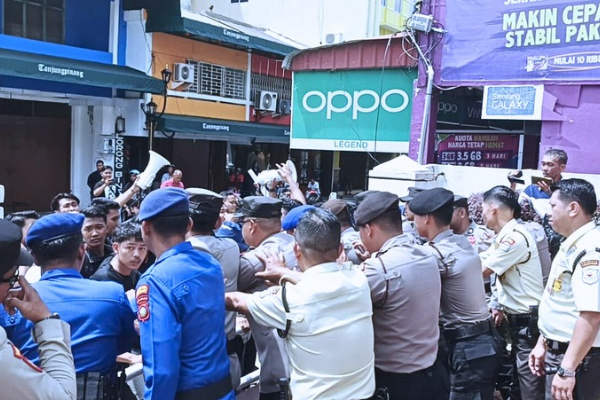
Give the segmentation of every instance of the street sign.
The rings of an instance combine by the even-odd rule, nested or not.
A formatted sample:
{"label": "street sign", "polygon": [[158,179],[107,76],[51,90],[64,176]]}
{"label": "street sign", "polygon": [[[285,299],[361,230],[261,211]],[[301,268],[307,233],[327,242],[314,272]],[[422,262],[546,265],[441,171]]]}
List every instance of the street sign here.
{"label": "street sign", "polygon": [[290,148],[320,150],[399,153],[408,152],[413,93],[413,82],[417,76],[416,70],[392,69],[382,71],[378,69],[372,70],[313,71],[294,72],[294,83],[292,109],[292,128],[290,142]]}

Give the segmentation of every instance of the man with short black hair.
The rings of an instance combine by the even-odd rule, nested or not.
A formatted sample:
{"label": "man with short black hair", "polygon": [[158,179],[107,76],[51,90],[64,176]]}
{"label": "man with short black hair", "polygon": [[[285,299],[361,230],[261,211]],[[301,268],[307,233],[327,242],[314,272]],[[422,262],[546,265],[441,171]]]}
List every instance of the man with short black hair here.
{"label": "man with short black hair", "polygon": [[539,315],[539,327],[541,334],[537,344],[529,357],[529,366],[533,374],[542,377],[546,375],[546,398],[565,399],[600,399],[600,386],[598,379],[600,371],[600,255],[598,248],[600,241],[600,232],[593,219],[597,204],[596,196],[593,185],[583,179],[566,179],[552,184],[552,195],[550,199],[552,228],[566,238],[553,262],[548,282],[540,304]]}
{"label": "man with short black hair", "polygon": [[111,166],[105,166],[102,172],[102,180],[96,183],[94,187],[92,192],[93,198],[104,197],[113,200],[119,197],[120,194],[118,188],[115,186],[113,178],[113,170]]}
{"label": "man with short black hair", "polygon": [[114,234],[116,229],[119,225],[120,221],[120,211],[121,207],[116,201],[101,197],[92,200],[90,206],[99,208],[106,214],[107,226],[107,238],[111,238]]}
{"label": "man with short black hair", "polygon": [[113,240],[112,248],[114,252],[114,256],[106,257],[98,269],[91,277],[92,280],[101,281],[113,281],[121,284],[126,292],[135,289],[140,277],[139,268],[145,260],[147,255],[147,247],[143,241],[140,224],[128,222],[117,227]]}
{"label": "man with short black hair", "polygon": [[100,159],[96,161],[96,170],[89,174],[87,180],[87,184],[90,189],[90,195],[92,199],[93,197],[93,193],[95,186],[98,182],[102,180],[102,176],[101,173],[103,172],[104,168],[104,161]]}
{"label": "man with short black hair", "polygon": [[[371,397],[375,389],[374,371],[373,336],[373,327],[371,321],[372,309],[369,286],[364,274],[349,263],[339,266],[336,261],[341,251],[340,223],[331,212],[313,207],[305,212],[295,228],[295,241],[294,250],[301,270],[300,279],[287,276],[287,270],[276,254],[270,253],[261,258],[268,264],[275,264],[275,268],[283,271],[283,278],[293,283],[250,295],[237,292],[226,295],[229,307],[252,316],[259,324],[276,328],[286,337],[291,367],[291,388],[293,397],[311,399],[323,398],[332,399],[366,399]],[[274,267],[267,265],[267,270]]]}
{"label": "man with short black hair", "polygon": [[51,204],[51,210],[56,213],[65,213],[69,212],[74,213],[78,213],[80,210],[80,201],[78,197],[71,193],[64,192],[58,194],[52,199]]}
{"label": "man with short black hair", "polygon": [[502,343],[488,312],[481,268],[481,260],[465,236],[453,233],[449,228],[453,215],[454,194],[444,188],[435,188],[418,193],[411,202],[411,208],[418,233],[429,241],[423,246],[429,249],[438,260],[442,286],[440,320],[443,327],[443,336],[448,347],[448,353],[441,352],[441,356],[448,356],[447,360],[442,359],[442,364],[447,365],[450,378],[450,399],[455,400],[467,398],[493,399],[494,387],[502,359]]}
{"label": "man with short black hair", "polygon": [[111,246],[106,244],[107,230],[106,215],[102,209],[95,207],[89,207],[80,212],[85,218],[82,227],[82,232],[86,250],[85,255],[84,262],[81,268],[81,273],[84,278],[90,278],[98,269],[105,259],[113,255],[113,250]]}
{"label": "man with short black hair", "polygon": [[[189,196],[191,218],[193,223],[192,227],[187,236],[187,241],[191,243],[194,248],[208,253],[214,256],[220,264],[225,280],[225,293],[237,291],[237,284],[240,260],[240,253],[238,245],[234,240],[227,238],[217,238],[214,233],[223,203],[223,197],[214,192],[205,189],[193,188],[186,189]],[[232,387],[237,388],[240,382],[241,372],[240,363],[236,351],[236,321],[237,313],[227,311],[225,319],[225,332],[227,336],[227,348],[230,364],[230,372],[232,380]]]}
{"label": "man with short black hair", "polygon": [[370,288],[373,312],[376,387],[383,397],[387,391],[390,400],[437,400],[443,397],[441,372],[435,362],[438,350],[439,329],[438,325],[441,290],[440,276],[436,258],[421,246],[413,243],[409,237],[403,234],[401,214],[398,205],[399,197],[389,192],[377,192],[368,195],[357,208],[354,215],[362,243],[371,255],[363,264]]}
{"label": "man with short black hair", "polygon": [[167,188],[151,192],[142,203],[138,217],[142,224],[142,234],[148,249],[156,255],[156,262],[142,275],[136,290],[136,299],[141,338],[141,344],[146,384],[144,399],[209,399],[234,400],[229,371],[229,362],[226,351],[224,286],[222,270],[215,258],[210,254],[196,250],[185,238],[192,225],[188,195],[183,189]]}
{"label": "man with short black hair", "polygon": [[6,220],[18,226],[21,230],[23,235],[22,243],[24,246],[26,236],[32,224],[40,218],[40,214],[33,210],[23,211],[12,213],[6,216]]}
{"label": "man with short black hair", "polygon": [[333,199],[324,203],[321,208],[328,210],[338,217],[342,230],[341,239],[345,254],[348,260],[354,264],[359,265],[361,262],[354,249],[354,243],[360,241],[359,233],[356,231],[352,223],[352,217],[346,201],[339,199]]}
{"label": "man with short black hair", "polygon": [[[82,214],[62,213],[55,213],[43,217],[31,226],[26,242],[37,264],[42,267],[42,277],[34,286],[41,298],[53,312],[57,312],[63,320],[70,324],[72,336],[72,349],[77,376],[77,390],[79,398],[92,399],[116,399],[117,392],[116,356],[130,350],[135,331],[133,325],[134,317],[122,287],[114,282],[95,282],[83,279],[79,271],[85,255],[85,250],[82,238],[82,226],[85,218]],[[13,336],[15,344],[19,344],[24,355],[34,362],[38,362],[38,352],[31,336],[32,323],[23,321],[15,329]]]}
{"label": "man with short black hair", "polygon": [[488,249],[493,242],[495,235],[491,230],[484,226],[476,223],[470,217],[468,198],[456,195],[454,197],[452,220],[451,219],[450,227],[455,234],[463,235],[468,239],[470,244],[474,247],[478,254]]}

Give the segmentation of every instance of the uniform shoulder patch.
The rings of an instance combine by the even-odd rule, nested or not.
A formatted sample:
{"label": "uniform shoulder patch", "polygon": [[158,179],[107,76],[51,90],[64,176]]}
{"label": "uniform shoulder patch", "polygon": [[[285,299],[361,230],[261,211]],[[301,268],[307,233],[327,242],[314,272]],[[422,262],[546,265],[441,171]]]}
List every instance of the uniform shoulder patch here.
{"label": "uniform shoulder patch", "polygon": [[580,264],[581,268],[584,268],[592,266],[598,266],[600,265],[600,261],[596,259],[594,260],[586,260],[581,262]]}
{"label": "uniform shoulder patch", "polygon": [[506,238],[501,241],[498,247],[498,249],[504,252],[506,252],[510,251],[512,247],[516,244],[516,241],[512,238]]}
{"label": "uniform shoulder patch", "polygon": [[149,298],[149,286],[145,284],[138,287],[136,291],[136,302],[138,310],[138,322],[144,322],[148,321],[150,317]]}
{"label": "uniform shoulder patch", "polygon": [[588,285],[592,285],[597,283],[600,279],[600,270],[595,268],[587,268],[589,269],[582,270],[582,282]]}
{"label": "uniform shoulder patch", "polygon": [[40,373],[44,371],[43,370],[34,364],[28,359],[24,356],[23,356],[21,352],[14,344],[10,343],[12,347],[14,357],[21,360],[28,366],[35,371]]}

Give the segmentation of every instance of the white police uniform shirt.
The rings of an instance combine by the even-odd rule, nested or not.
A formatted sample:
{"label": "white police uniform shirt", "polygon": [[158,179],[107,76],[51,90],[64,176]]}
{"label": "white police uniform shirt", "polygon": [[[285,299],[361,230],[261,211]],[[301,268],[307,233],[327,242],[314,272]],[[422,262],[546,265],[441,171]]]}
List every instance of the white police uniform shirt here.
{"label": "white police uniform shirt", "polygon": [[483,266],[491,270],[498,275],[497,283],[499,304],[504,307],[509,314],[525,314],[530,312],[529,306],[537,306],[541,300],[543,289],[543,281],[540,260],[536,242],[532,236],[516,219],[512,219],[499,232],[492,246],[486,251],[480,254]]}
{"label": "white police uniform shirt", "polygon": [[287,317],[292,320],[290,331],[285,341],[291,366],[291,387],[294,398],[303,399],[358,399],[371,397],[375,389],[372,312],[369,286],[365,275],[350,263],[340,266],[336,263],[326,263],[311,267],[304,272],[301,279],[296,285],[286,284],[286,297],[291,313],[286,313],[282,300],[281,286],[252,294],[247,303],[251,315],[259,324],[285,330]]}
{"label": "white police uniform shirt", "polygon": [[[581,311],[600,312],[600,253],[594,250],[600,246],[600,231],[594,222],[590,222],[575,231],[561,244],[560,249],[553,262],[548,282],[541,301],[539,311],[539,329],[545,338],[565,343],[571,341],[577,319]],[[591,347],[600,347],[600,331],[593,342]],[[585,255],[578,259],[574,267],[574,263],[578,257],[585,250]]]}

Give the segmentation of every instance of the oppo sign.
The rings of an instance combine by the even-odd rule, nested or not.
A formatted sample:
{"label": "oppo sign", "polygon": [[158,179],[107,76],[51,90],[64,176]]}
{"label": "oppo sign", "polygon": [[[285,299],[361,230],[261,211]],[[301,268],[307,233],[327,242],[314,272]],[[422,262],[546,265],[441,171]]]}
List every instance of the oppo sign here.
{"label": "oppo sign", "polygon": [[[410,102],[409,96],[404,90],[398,89],[391,89],[384,92],[381,96],[376,92],[372,90],[363,90],[350,92],[342,90],[329,91],[325,94],[324,92],[313,90],[306,93],[302,99],[302,106],[307,112],[314,113],[319,113],[326,109],[326,119],[331,120],[333,113],[344,113],[351,110],[353,121],[358,118],[359,113],[367,114],[376,111],[380,106],[386,111],[390,113],[397,113],[401,112],[407,108]],[[336,101],[334,106],[334,99],[341,98],[341,100]],[[315,100],[310,100],[311,98],[315,98]],[[310,101],[312,105],[308,105]]]}

